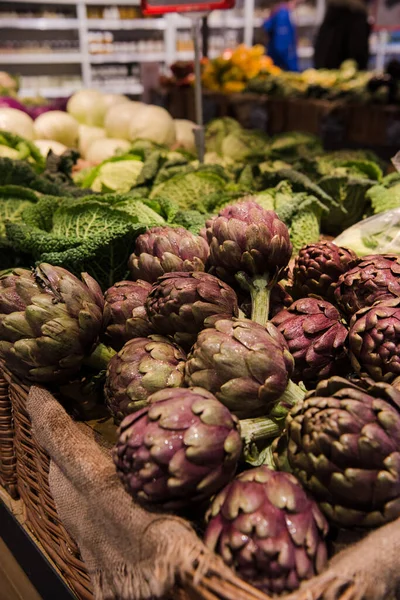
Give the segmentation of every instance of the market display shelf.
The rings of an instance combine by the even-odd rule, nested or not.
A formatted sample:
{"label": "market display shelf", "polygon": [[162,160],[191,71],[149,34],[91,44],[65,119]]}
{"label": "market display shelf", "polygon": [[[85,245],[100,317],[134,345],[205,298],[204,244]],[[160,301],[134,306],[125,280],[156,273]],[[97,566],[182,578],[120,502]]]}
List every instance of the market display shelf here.
{"label": "market display shelf", "polygon": [[17,64],[73,64],[82,62],[82,54],[74,52],[70,53],[66,52],[64,53],[26,53],[0,54],[0,64],[16,65]]}
{"label": "market display shelf", "polygon": [[[239,29],[245,27],[245,20],[241,17],[231,16],[228,14],[223,17],[219,16],[215,18],[212,13],[211,14],[208,20],[208,27],[219,29],[217,28]],[[177,28],[189,28],[192,26],[192,22],[190,18],[184,17],[178,15],[175,20],[175,24]],[[254,18],[253,23],[255,27],[261,26],[264,20],[259,18]]]}
{"label": "market display shelf", "polygon": [[58,98],[67,97],[71,95],[80,89],[82,89],[82,84],[74,86],[68,87],[44,87],[40,86],[32,87],[20,88],[19,95],[22,97],[33,97],[40,96],[46,98]]}
{"label": "market display shelf", "polygon": [[158,30],[164,30],[166,27],[166,23],[164,19],[141,19],[88,19],[87,22],[88,29],[107,30],[130,30],[135,29]]}
{"label": "market display shelf", "polygon": [[140,95],[143,93],[144,89],[143,85],[139,82],[133,83],[128,83],[130,82],[120,84],[116,83],[112,83],[104,84],[94,82],[92,86],[95,89],[107,94],[110,93],[124,94],[135,95]]}
{"label": "market display shelf", "polygon": [[298,54],[299,58],[312,58],[314,54],[314,48],[310,46],[305,46],[303,47],[299,47],[298,50]]}
{"label": "market display shelf", "polygon": [[0,497],[0,536],[32,583],[43,600],[76,600],[76,597],[63,580],[36,543],[33,538],[21,524],[6,503]]}
{"label": "market display shelf", "polygon": [[[146,53],[113,53],[107,54],[91,55],[89,58],[91,64],[120,63],[162,62],[166,61],[165,60],[165,53],[161,52],[155,53]],[[192,55],[193,58],[193,52]]]}
{"label": "market display shelf", "polygon": [[17,18],[13,19],[0,19],[0,28],[24,29],[39,30],[65,30],[78,29],[79,25],[78,19],[68,18],[63,19],[49,18]]}

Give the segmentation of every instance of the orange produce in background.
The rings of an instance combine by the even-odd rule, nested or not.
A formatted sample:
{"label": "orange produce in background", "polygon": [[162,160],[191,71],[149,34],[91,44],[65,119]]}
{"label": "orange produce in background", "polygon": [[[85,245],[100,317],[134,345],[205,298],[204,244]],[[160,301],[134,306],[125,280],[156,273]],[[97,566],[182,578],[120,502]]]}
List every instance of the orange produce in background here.
{"label": "orange produce in background", "polygon": [[243,91],[247,86],[247,82],[261,74],[276,74],[280,73],[280,69],[274,65],[272,59],[264,54],[265,50],[263,45],[257,45],[250,47],[241,44],[233,50],[226,50],[217,58],[203,62],[202,83],[208,90],[230,93]]}

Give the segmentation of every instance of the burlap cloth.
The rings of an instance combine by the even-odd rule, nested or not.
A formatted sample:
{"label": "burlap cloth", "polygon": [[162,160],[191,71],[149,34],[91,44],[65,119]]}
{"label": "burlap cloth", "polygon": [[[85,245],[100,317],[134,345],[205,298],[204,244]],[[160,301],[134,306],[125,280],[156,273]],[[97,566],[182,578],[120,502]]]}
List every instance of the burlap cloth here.
{"label": "burlap cloth", "polygon": [[[51,461],[49,481],[59,516],[70,534],[78,544],[92,581],[96,600],[145,600],[163,597],[177,582],[194,592],[189,596],[204,599],[222,598],[226,600],[257,599],[263,600],[268,598],[238,580],[226,566],[206,549],[188,522],[174,516],[150,513],[138,506],[124,490],[116,474],[109,449],[101,447],[89,432],[74,422],[48,391],[31,386],[27,405],[36,439],[50,455]],[[299,592],[291,595],[287,600],[391,600],[400,597],[400,519],[372,533],[362,541],[336,555],[324,573],[304,585]],[[175,600],[177,593],[173,592],[171,597]]]}

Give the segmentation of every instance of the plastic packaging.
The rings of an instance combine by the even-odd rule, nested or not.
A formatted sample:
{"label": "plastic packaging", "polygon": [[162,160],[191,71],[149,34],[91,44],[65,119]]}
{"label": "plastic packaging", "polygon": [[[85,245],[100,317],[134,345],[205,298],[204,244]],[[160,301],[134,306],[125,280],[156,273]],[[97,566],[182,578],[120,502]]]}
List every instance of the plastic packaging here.
{"label": "plastic packaging", "polygon": [[351,249],[361,256],[372,254],[400,254],[400,208],[396,208],[373,216],[357,223],[340,234],[334,241],[335,244]]}

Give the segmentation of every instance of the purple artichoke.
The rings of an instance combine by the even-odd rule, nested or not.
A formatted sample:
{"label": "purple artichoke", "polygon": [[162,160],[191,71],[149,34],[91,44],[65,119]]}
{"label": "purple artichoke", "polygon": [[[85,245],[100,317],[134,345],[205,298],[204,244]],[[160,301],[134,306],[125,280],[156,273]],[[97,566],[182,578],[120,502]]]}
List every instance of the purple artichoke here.
{"label": "purple artichoke", "polygon": [[312,294],[319,296],[331,302],[335,302],[335,298],[334,293],[336,285],[340,276],[356,265],[359,260],[353,251],[345,248],[340,247],[331,242],[323,241],[305,246],[300,250],[296,258],[293,273],[293,292],[295,297],[302,298]]}
{"label": "purple artichoke", "polygon": [[338,305],[349,318],[361,309],[371,306],[376,302],[396,298],[400,296],[400,257],[396,255],[371,255],[363,257],[357,266],[340,276],[335,291],[335,300]]}
{"label": "purple artichoke", "polygon": [[171,273],[159,278],[148,297],[146,304],[147,313],[154,330],[163,335],[172,336],[177,343],[186,349],[190,348],[196,340],[198,334],[204,327],[204,322],[207,317],[218,314],[237,316],[238,312],[237,298],[235,293],[230,287],[213,276],[205,273],[194,272],[192,273]]}
{"label": "purple artichoke", "polygon": [[[0,358],[4,360],[10,371],[25,380],[36,382],[62,382],[68,380],[78,372],[85,357],[91,353],[102,329],[103,319],[103,295],[97,283],[87,274],[82,274],[82,282],[65,269],[42,263],[31,273],[22,269],[17,270],[0,278]],[[12,313],[11,302],[15,302],[15,307]]]}
{"label": "purple artichoke", "polygon": [[295,367],[292,377],[293,381],[298,382],[303,381],[305,385],[313,385],[318,380],[326,378],[332,375],[348,372],[350,366],[346,346],[348,331],[341,321],[341,317],[338,311],[333,305],[326,301],[313,298],[305,298],[296,301],[288,308],[277,314],[272,321],[284,337],[295,362]]}
{"label": "purple artichoke", "polygon": [[235,278],[239,281],[243,288],[250,292],[252,301],[252,319],[263,325],[268,320],[269,304],[269,290],[281,275],[284,268],[288,265],[292,252],[292,248],[287,227],[279,218],[275,212],[266,210],[250,199],[225,208],[215,217],[206,223],[206,231],[207,239],[210,245],[210,263],[215,269],[217,275],[228,282]]}
{"label": "purple artichoke", "polygon": [[210,497],[224,486],[234,475],[242,447],[237,419],[211,394],[202,388],[174,388],[162,390],[149,398],[150,406],[130,415],[124,419],[119,430],[119,439],[114,451],[114,459],[119,476],[126,490],[140,502],[152,504],[170,510],[183,508]]}
{"label": "purple artichoke", "polygon": [[242,271],[251,277],[268,273],[271,280],[276,280],[281,270],[287,266],[291,256],[292,248],[287,227],[274,212],[263,209],[260,205],[253,201],[244,201],[227,207],[221,210],[217,217],[213,218],[206,223],[206,231],[207,239],[210,245],[210,263],[216,267],[218,275],[223,278],[235,276],[238,271]]}
{"label": "purple artichoke", "polygon": [[294,476],[287,473],[275,472],[264,465],[242,473],[224,488],[213,501],[207,516],[209,521],[205,536],[205,543],[210,549],[219,553],[227,564],[236,570],[238,575],[256,587],[270,594],[289,592],[297,589],[302,581],[311,578],[322,570],[327,560],[327,551],[324,539],[327,533],[328,526],[316,503],[308,497]]}
{"label": "purple artichoke", "polygon": [[5,272],[0,277],[0,314],[3,315],[25,310],[29,304],[31,304],[32,297],[42,293],[30,270],[19,268],[9,272]]}
{"label": "purple artichoke", "polygon": [[105,292],[104,318],[107,325],[105,335],[107,342],[116,350],[120,350],[126,342],[134,338],[141,337],[146,337],[153,332],[144,305],[152,285],[144,281],[139,280],[135,282],[129,281],[122,281],[117,283]]}
{"label": "purple artichoke", "polygon": [[153,227],[136,239],[135,253],[130,256],[128,264],[133,280],[141,279],[151,283],[155,282],[162,275],[173,272],[183,272],[204,271],[209,254],[209,246],[203,238],[192,233],[181,227],[176,228],[168,227]]}
{"label": "purple artichoke", "polygon": [[315,390],[292,410],[287,419],[287,456],[290,466],[305,488],[312,493],[329,520],[342,527],[374,527],[400,517],[400,392],[388,384],[380,383],[364,389],[338,376],[320,383]]}
{"label": "purple artichoke", "polygon": [[352,320],[349,334],[350,352],[351,361],[356,372],[364,377],[370,376],[375,381],[384,381],[390,384],[400,373],[400,298],[389,301],[379,303],[371,307],[361,310],[354,315]]}
{"label": "purple artichoke", "polygon": [[293,370],[294,362],[283,337],[272,323],[268,323],[265,327],[247,319],[231,319],[214,317],[205,322],[207,327],[200,333],[186,363],[185,370],[186,385],[203,387],[211,392],[239,418],[248,418],[269,413],[288,388],[289,380]]}
{"label": "purple artichoke", "polygon": [[121,422],[123,418],[147,405],[149,396],[154,393],[165,388],[178,387],[182,386],[184,382],[184,370],[186,355],[178,346],[166,338],[154,335],[147,338],[138,338],[128,341],[119,353],[111,359],[108,366],[105,387],[106,402],[117,423]]}

